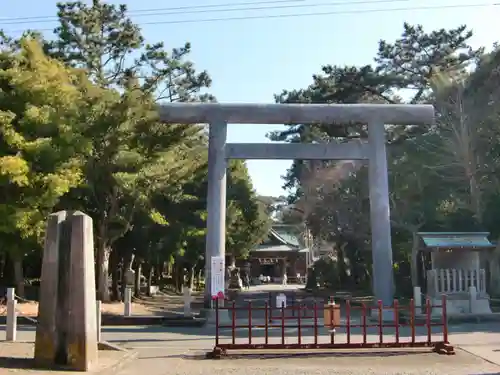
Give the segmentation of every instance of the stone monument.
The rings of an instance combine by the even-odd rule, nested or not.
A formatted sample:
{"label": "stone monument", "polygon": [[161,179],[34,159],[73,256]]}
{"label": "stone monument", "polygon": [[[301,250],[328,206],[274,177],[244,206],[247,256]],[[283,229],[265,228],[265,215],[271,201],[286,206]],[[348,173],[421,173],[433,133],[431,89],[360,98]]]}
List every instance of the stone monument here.
{"label": "stone monument", "polygon": [[125,281],[124,300],[124,315],[128,317],[132,315],[132,292],[135,282],[135,271],[130,267],[129,269],[125,271],[124,277]]}
{"label": "stone monument", "polygon": [[63,366],[75,371],[89,371],[97,364],[98,356],[96,301],[94,261],[93,226],[91,217],[81,212],[61,211],[49,216],[47,225],[43,257],[38,316],[35,345],[35,362],[44,367]]}
{"label": "stone monument", "polygon": [[126,287],[131,288],[134,286],[135,282],[135,271],[131,268],[129,268],[129,269],[125,271],[124,280],[125,278],[125,283]]}

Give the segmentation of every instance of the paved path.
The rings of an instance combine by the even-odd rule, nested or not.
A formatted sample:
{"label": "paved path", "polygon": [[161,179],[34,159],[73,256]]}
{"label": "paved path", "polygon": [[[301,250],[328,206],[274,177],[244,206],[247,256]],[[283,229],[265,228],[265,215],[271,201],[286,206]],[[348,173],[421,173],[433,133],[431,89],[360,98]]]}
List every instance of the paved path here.
{"label": "paved path", "polygon": [[[205,375],[237,375],[287,375],[320,374],[368,375],[405,374],[421,375],[426,374],[453,375],[500,374],[500,324],[495,324],[450,326],[450,342],[464,350],[457,350],[456,356],[445,356],[419,351],[386,351],[378,353],[368,352],[348,353],[350,352],[318,353],[307,356],[290,352],[281,355],[237,358],[232,356],[222,360],[205,360],[203,354],[213,348],[214,327],[196,328],[143,327],[110,327],[104,329],[103,339],[123,346],[138,352],[139,358],[115,375]],[[20,327],[19,340],[34,341],[34,327]],[[252,297],[256,294],[283,288],[274,286],[257,287],[249,293],[244,293],[243,298]],[[0,347],[5,336],[4,327],[0,327]],[[277,330],[273,335],[273,339],[279,340],[281,335]],[[369,339],[376,340],[373,332]],[[246,334],[243,329],[241,338]],[[336,337],[341,340],[341,334]]]}
{"label": "paved path", "polygon": [[[141,371],[151,375],[183,374],[187,375],[196,374],[288,375],[311,374],[356,374],[360,375],[371,374],[444,374],[451,375],[500,374],[500,366],[481,359],[479,355],[500,365],[500,353],[495,351],[500,345],[500,338],[496,331],[469,333],[474,327],[456,327],[451,340],[476,355],[459,350],[456,356],[441,356],[420,351],[412,351],[408,353],[394,351],[375,354],[369,352],[353,354],[344,352],[333,356],[329,353],[304,357],[296,353],[277,356],[266,356],[262,358],[231,358],[218,361],[210,360],[203,360],[203,354],[214,345],[209,330],[200,331],[188,330],[152,330],[148,332],[139,329],[134,332],[134,342],[128,339],[130,333],[111,329],[104,335],[110,340],[116,341],[129,348],[138,351],[140,356],[136,362],[122,371],[119,375],[134,375]],[[479,327],[485,329],[489,327]]]}
{"label": "paved path", "polygon": [[[415,351],[408,353],[397,352],[371,353],[324,353],[305,357],[296,353],[283,354],[279,356],[256,358],[251,357],[226,359],[218,361],[203,359],[204,353],[213,347],[213,330],[208,328],[198,329],[155,327],[111,327],[104,330],[103,339],[122,345],[139,353],[139,358],[116,375],[189,375],[200,374],[215,375],[219,374],[266,375],[332,374],[354,374],[358,375],[373,374],[437,374],[455,375],[500,374],[500,365],[483,360],[479,356],[500,364],[500,338],[500,325],[496,326],[471,325],[451,327],[452,332],[451,341],[455,344],[474,354],[472,355],[464,351],[458,351],[457,356],[443,356]],[[33,327],[23,327],[19,334],[19,340],[32,341],[34,337]],[[4,339],[4,332],[0,330],[0,340]]]}

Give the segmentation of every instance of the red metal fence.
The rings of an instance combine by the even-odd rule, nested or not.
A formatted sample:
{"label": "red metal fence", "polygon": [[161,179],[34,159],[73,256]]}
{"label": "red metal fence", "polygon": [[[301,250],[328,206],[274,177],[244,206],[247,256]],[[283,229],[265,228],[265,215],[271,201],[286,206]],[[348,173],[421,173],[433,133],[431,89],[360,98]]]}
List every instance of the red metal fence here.
{"label": "red metal fence", "polygon": [[446,299],[444,295],[440,305],[434,305],[427,299],[423,311],[417,313],[412,299],[408,305],[402,306],[396,299],[391,307],[384,307],[380,300],[375,307],[363,303],[355,305],[346,300],[345,305],[336,305],[330,302],[325,304],[316,302],[308,306],[298,303],[288,306],[277,307],[266,301],[263,306],[254,306],[251,301],[244,306],[238,306],[233,302],[225,307],[219,307],[216,302],[215,345],[213,351],[209,353],[211,358],[219,358],[230,350],[335,349],[404,348],[428,347],[441,354],[454,354],[453,347],[449,345],[446,306]]}

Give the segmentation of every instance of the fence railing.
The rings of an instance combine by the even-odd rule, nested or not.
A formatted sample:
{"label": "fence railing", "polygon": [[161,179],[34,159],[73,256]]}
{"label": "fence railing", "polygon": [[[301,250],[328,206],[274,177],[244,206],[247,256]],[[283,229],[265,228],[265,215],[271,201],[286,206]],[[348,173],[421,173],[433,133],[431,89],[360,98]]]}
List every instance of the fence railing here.
{"label": "fence railing", "polygon": [[[280,314],[281,308],[286,306],[291,308],[285,311],[284,319],[297,319],[298,314],[301,314],[301,319],[312,319],[313,305],[319,301],[323,302],[324,298],[304,297],[299,296],[295,293],[269,292],[266,306],[269,311],[268,318],[270,323],[274,320],[279,320],[282,318]],[[283,295],[285,299],[284,303],[279,307],[279,295]],[[333,299],[331,296],[328,302]],[[321,306],[323,303],[319,303]]]}
{"label": "fence railing", "polygon": [[[384,307],[380,300],[375,307],[366,304],[354,305],[348,301],[343,305],[335,305],[333,300],[326,304],[313,303],[304,317],[304,306],[300,304],[289,306],[275,307],[266,302],[263,306],[255,307],[250,301],[244,306],[237,306],[235,302],[225,307],[220,307],[216,303],[215,336],[214,350],[208,354],[210,358],[217,358],[232,350],[271,350],[294,349],[308,350],[313,349],[343,349],[428,347],[439,353],[454,354],[453,347],[449,345],[446,312],[446,297],[443,296],[441,304],[434,306],[428,298],[425,303],[423,316],[416,316],[414,301],[403,307],[396,299],[391,307]],[[432,315],[432,308],[439,308],[442,313],[437,320]]]}
{"label": "fence railing", "polygon": [[470,287],[475,287],[478,293],[486,293],[486,274],[484,269],[435,269],[427,271],[427,293],[433,295],[444,293],[461,293],[468,292]]}

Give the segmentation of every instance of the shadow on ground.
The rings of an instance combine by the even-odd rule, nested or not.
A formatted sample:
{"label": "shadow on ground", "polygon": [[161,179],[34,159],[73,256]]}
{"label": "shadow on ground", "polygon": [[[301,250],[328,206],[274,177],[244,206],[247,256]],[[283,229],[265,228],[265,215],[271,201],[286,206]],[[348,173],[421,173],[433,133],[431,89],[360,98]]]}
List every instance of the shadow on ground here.
{"label": "shadow on ground", "polygon": [[[284,359],[291,358],[295,359],[300,358],[354,358],[364,358],[399,357],[411,355],[427,355],[432,351],[426,350],[422,350],[418,351],[414,350],[396,350],[392,351],[389,350],[385,351],[365,351],[349,352],[327,351],[303,352],[292,351],[267,353],[261,351],[256,353],[254,352],[242,352],[232,351],[219,359],[254,359],[265,360]],[[183,355],[184,359],[197,360],[203,360],[207,359],[206,354],[195,354],[193,355]]]}
{"label": "shadow on ground", "polygon": [[34,363],[33,359],[27,358],[18,358],[4,357],[0,357],[0,368],[5,369],[35,369]]}
{"label": "shadow on ground", "polygon": [[58,371],[66,371],[69,369],[64,366],[53,366],[49,368],[45,368],[42,366],[36,365],[34,359],[32,358],[5,357],[1,356],[0,355],[0,369],[25,370],[35,370]]}

